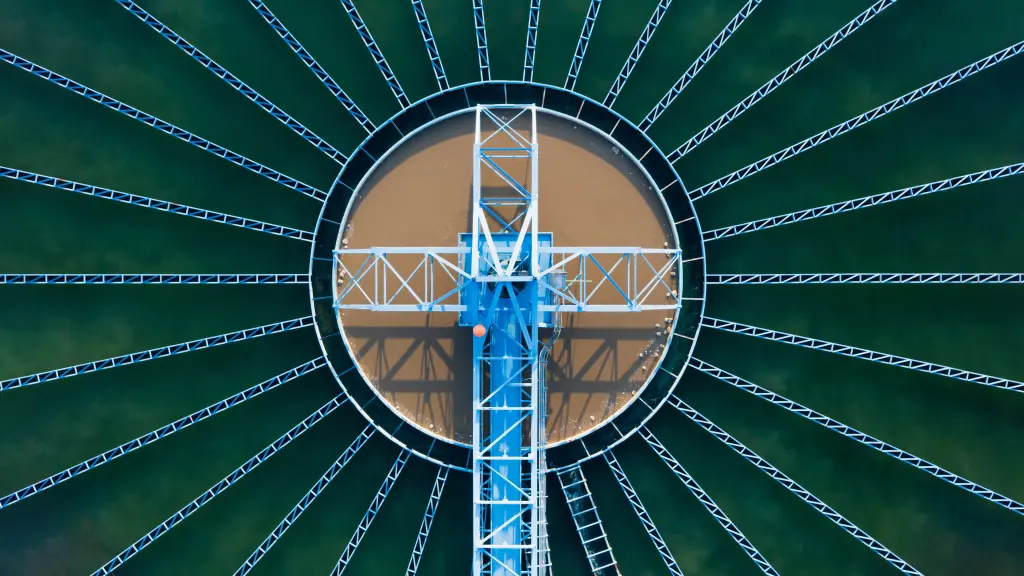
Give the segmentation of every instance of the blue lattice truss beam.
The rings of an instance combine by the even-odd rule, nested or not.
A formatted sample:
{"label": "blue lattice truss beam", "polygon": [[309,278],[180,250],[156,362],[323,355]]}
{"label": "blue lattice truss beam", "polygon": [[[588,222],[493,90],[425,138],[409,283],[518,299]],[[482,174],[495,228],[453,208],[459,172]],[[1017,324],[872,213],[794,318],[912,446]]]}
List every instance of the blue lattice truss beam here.
{"label": "blue lattice truss beam", "polygon": [[732,285],[781,284],[1019,284],[1024,283],[1024,274],[1020,273],[808,273],[802,274],[707,274],[706,279],[708,284]]}
{"label": "blue lattice truss beam", "polygon": [[594,576],[619,576],[620,572],[590,490],[585,476],[579,464],[557,470],[556,474],[566,500],[573,522],[586,554],[588,563]]}
{"label": "blue lattice truss beam", "polygon": [[142,448],[258,396],[326,365],[326,359],[320,357],[292,369],[161,427],[135,439],[127,442],[0,498],[0,510],[37,494],[96,468]]}
{"label": "blue lattice truss beam", "polygon": [[539,19],[541,0],[530,0],[530,7],[528,16],[528,20],[523,77],[523,82],[532,82],[534,73],[534,65],[537,43],[537,37],[539,25]]}
{"label": "blue lattice truss beam", "polygon": [[321,477],[307,492],[285,517],[257,547],[254,551],[235,572],[233,576],[244,576],[250,573],[255,566],[270,550],[303,513],[346,466],[373,435],[376,429],[373,424],[369,424],[343,452]]}
{"label": "blue lattice truss beam", "polygon": [[391,90],[403,109],[409,107],[410,101],[365,23],[359,14],[353,0],[340,0],[342,4],[360,37]]}
{"label": "blue lattice truss beam", "polygon": [[71,377],[98,371],[219,346],[250,339],[312,326],[315,319],[310,316],[205,338],[110,358],[0,381],[0,391],[4,391]]}
{"label": "blue lattice truss beam", "polygon": [[992,387],[1018,392],[1024,392],[1024,382],[1015,381],[894,355],[792,334],[708,317],[702,321],[702,326],[725,331],[793,345],[797,346],[908,369],[929,374],[938,375]]}
{"label": "blue lattice truss beam", "polygon": [[0,274],[0,285],[24,285],[47,284],[63,285],[70,284],[170,284],[174,285],[221,284],[308,284],[310,280],[309,274]]}
{"label": "blue lattice truss beam", "polygon": [[[682,301],[700,299],[681,296],[676,288],[685,262],[679,250],[623,247],[541,247],[539,253],[552,255],[552,266],[539,271],[537,278],[542,289],[551,290],[561,300],[557,303],[540,305],[539,312],[622,312],[652,310],[677,310]],[[335,308],[399,312],[435,311],[440,312],[465,312],[467,306],[459,301],[459,293],[475,281],[459,264],[471,254],[468,247],[395,247],[389,248],[343,249],[335,252],[335,276],[340,279],[335,301]]]}
{"label": "blue lattice truss beam", "polygon": [[482,82],[490,81],[491,77],[490,72],[488,46],[485,21],[483,0],[473,0],[474,31],[475,31],[479,70],[480,70],[480,78]]}
{"label": "blue lattice truss beam", "polygon": [[654,12],[641,34],[604,99],[603,104],[608,107],[612,107],[619,94],[624,87],[644,50],[652,38],[658,26],[667,12],[672,0],[659,0]]}
{"label": "blue lattice truss beam", "polygon": [[671,105],[713,57],[735,33],[742,24],[760,4],[763,0],[749,0],[712,41],[640,123],[639,128],[645,133],[654,123]]}
{"label": "blue lattice truss beam", "polygon": [[923,576],[919,571],[871,536],[768,462],[676,396],[669,396],[668,403],[674,407],[707,432],[726,445],[831,521],[840,527],[857,540],[904,574],[911,576]]}
{"label": "blue lattice truss beam", "polygon": [[59,190],[63,190],[132,205],[242,228],[309,242],[313,241],[313,233],[244,217],[236,216],[176,203],[77,182],[56,177],[0,166],[0,177],[34,184]]}
{"label": "blue lattice truss beam", "polygon": [[710,183],[688,192],[691,200],[697,200],[823,144],[831,140],[945,89],[1024,52],[1024,41],[1021,41],[932,82],[821,132]]}
{"label": "blue lattice truss beam", "polygon": [[955,189],[966,186],[1017,175],[1024,173],[1024,162],[1022,162],[932,182],[850,200],[816,207],[707,231],[702,234],[705,241],[711,241],[738,235],[833,215],[886,204],[897,201]]}
{"label": "blue lattice truss beam", "polygon": [[448,466],[440,466],[420,525],[406,572],[406,576],[416,576],[418,571],[432,526],[450,470]]}
{"label": "blue lattice truss beam", "polygon": [[645,530],[665,563],[669,573],[673,576],[684,576],[682,571],[675,559],[642,501],[634,489],[624,470],[611,450],[606,450],[603,455],[617,482],[627,498],[634,512],[641,522]]}
{"label": "blue lattice truss beam", "polygon": [[412,0],[412,5],[419,29],[426,48],[431,65],[440,91],[446,91],[449,87],[449,83],[445,72],[442,63],[438,48],[428,20],[425,8],[421,0]]}
{"label": "blue lattice truss beam", "polygon": [[573,91],[584,60],[602,0],[590,0],[588,11],[586,15],[566,80],[563,87],[568,90]]}
{"label": "blue lattice truss beam", "polygon": [[878,0],[855,18],[812,49],[806,54],[749,95],[736,105],[669,154],[669,160],[674,162],[694,149],[741,115],[797,74],[895,3],[898,0]]}
{"label": "blue lattice truss beam", "polygon": [[776,570],[720,508],[717,504],[675,458],[670,452],[647,428],[640,428],[640,434],[659,457],[697,499],[764,574],[771,576],[780,576]]}
{"label": "blue lattice truss beam", "polygon": [[694,359],[691,365],[704,373],[813,422],[922,471],[975,495],[1018,514],[1024,515],[1024,505],[1008,497],[1004,496],[888,443],[873,437],[858,430],[744,379],[698,359]]}
{"label": "blue lattice truss beam", "polygon": [[92,89],[10,52],[0,49],[0,60],[12,65],[114,111],[136,120],[161,132],[210,153],[231,163],[306,195],[321,201],[326,200],[326,193],[234,152],[203,138],[100,92]]}
{"label": "blue lattice truss beam", "polygon": [[374,497],[352,536],[339,558],[330,576],[341,576],[345,570],[381,508],[398,479],[407,462],[410,452],[404,449],[400,453]]}
{"label": "blue lattice truss beam", "polygon": [[339,394],[307,417],[261,451],[248,460],[210,488],[176,512],[94,572],[92,576],[111,576],[126,562],[197,511],[239,481],[245,476],[342,405],[348,401],[344,394]]}
{"label": "blue lattice truss beam", "polygon": [[228,71],[131,0],[113,0],[186,54],[191,57],[216,76],[285,125],[299,136],[342,165],[346,163],[347,157],[332,146]]}
{"label": "blue lattice truss beam", "polygon": [[250,4],[299,58],[307,67],[366,131],[370,134],[375,130],[375,126],[338,84],[301,44],[285,26],[269,9],[264,3],[258,0],[249,0]]}

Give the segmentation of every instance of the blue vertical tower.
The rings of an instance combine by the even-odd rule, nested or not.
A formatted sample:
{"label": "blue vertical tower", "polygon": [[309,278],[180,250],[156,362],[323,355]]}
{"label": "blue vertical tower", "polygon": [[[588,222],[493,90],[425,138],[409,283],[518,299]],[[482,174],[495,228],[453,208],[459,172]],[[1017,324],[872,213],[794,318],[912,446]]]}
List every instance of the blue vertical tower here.
{"label": "blue vertical tower", "polygon": [[459,325],[484,331],[474,338],[472,441],[474,574],[492,576],[548,575],[545,493],[546,389],[542,364],[544,349],[538,329],[559,327],[559,315],[566,312],[624,312],[678,309],[682,300],[677,282],[683,275],[679,249],[622,247],[555,247],[552,234],[539,231],[539,152],[536,105],[499,104],[475,106],[471,231],[460,234],[457,247],[344,248],[336,251],[334,263],[338,283],[334,308],[388,311],[459,312]]}

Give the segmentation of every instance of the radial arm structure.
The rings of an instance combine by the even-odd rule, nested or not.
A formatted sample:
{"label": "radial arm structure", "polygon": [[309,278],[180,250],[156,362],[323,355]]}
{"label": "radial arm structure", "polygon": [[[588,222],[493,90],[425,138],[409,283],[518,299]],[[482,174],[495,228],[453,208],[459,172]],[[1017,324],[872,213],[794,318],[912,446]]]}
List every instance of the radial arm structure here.
{"label": "radial arm structure", "polygon": [[969,371],[865,349],[758,327],[708,317],[703,320],[703,325],[709,328],[736,333],[831,353],[909,369],[915,371],[938,375],[992,387],[1018,392],[1024,392],[1024,382],[1006,379]]}
{"label": "radial arm structure", "polygon": [[133,15],[202,65],[227,84],[281,122],[298,135],[340,164],[347,162],[347,157],[332,146],[228,71],[131,0],[113,0]]}

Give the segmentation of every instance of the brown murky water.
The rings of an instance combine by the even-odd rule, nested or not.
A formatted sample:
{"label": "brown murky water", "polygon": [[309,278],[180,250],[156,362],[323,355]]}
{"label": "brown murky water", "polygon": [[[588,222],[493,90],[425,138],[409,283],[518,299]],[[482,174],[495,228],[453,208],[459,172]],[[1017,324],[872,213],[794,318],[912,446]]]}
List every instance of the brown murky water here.
{"label": "brown murky water", "polygon": [[[663,209],[645,175],[609,141],[580,125],[548,114],[538,114],[540,231],[552,232],[555,246],[631,246],[658,248],[674,240]],[[349,217],[348,248],[379,246],[457,246],[459,233],[471,230],[471,199],[474,116],[465,113],[420,132],[394,152],[362,186],[357,204]],[[459,327],[456,313],[387,313],[349,310],[341,314],[344,330],[363,370],[390,405],[427,430],[460,442],[471,442],[472,338],[469,328]],[[548,441],[553,443],[572,438],[606,421],[624,407],[644,383],[654,368],[666,312],[651,311],[631,314],[599,313],[565,314],[547,365],[548,399]],[[438,295],[455,285],[439,272],[433,284]],[[605,283],[593,303],[615,302],[616,296]],[[408,272],[420,259],[398,257],[392,265]],[[496,176],[483,171],[483,187],[501,187]],[[618,257],[598,257],[600,265],[609,271]],[[345,265],[357,269],[363,257],[349,256]],[[618,282],[624,281],[624,265],[609,275]],[[643,283],[654,273],[637,274]],[[566,268],[572,277],[579,270],[571,265]],[[596,287],[600,279],[590,279],[587,286]]]}

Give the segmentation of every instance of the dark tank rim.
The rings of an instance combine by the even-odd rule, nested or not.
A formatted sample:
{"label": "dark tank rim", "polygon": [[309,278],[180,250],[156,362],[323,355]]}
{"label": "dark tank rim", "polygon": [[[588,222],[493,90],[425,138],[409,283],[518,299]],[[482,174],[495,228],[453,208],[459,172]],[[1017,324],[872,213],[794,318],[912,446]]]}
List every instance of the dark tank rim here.
{"label": "dark tank rim", "polygon": [[473,450],[465,445],[435,436],[408,422],[386,403],[360,374],[338,324],[337,315],[332,305],[334,288],[333,255],[353,193],[381,159],[408,135],[440,118],[450,116],[480,104],[535,104],[542,110],[573,119],[602,134],[632,156],[652,180],[674,226],[676,238],[684,253],[684,297],[698,300],[685,300],[659,365],[637,396],[612,418],[577,437],[546,449],[548,469],[562,468],[598,456],[639,431],[670,396],[689,363],[700,329],[706,296],[704,248],[700,224],[681,178],[656,143],[622,115],[583,95],[554,86],[514,81],[492,81],[463,84],[421,99],[384,122],[355,149],[335,179],[316,224],[310,262],[310,296],[316,334],[332,374],[359,412],[383,434],[405,449],[432,462],[469,472]]}

